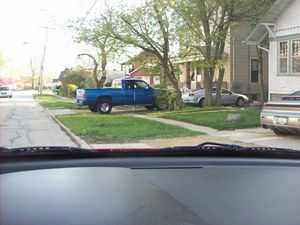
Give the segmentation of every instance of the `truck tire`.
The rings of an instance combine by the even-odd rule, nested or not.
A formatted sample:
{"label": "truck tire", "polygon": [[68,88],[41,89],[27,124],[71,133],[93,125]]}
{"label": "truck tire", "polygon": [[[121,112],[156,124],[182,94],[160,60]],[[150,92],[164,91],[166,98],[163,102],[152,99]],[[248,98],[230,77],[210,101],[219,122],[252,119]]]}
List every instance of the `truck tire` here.
{"label": "truck tire", "polygon": [[104,99],[100,99],[97,104],[96,107],[96,111],[99,113],[104,114],[108,114],[110,113],[112,109],[111,100],[107,98],[102,98]]}
{"label": "truck tire", "polygon": [[151,110],[160,110],[159,106],[157,106],[159,105],[155,103],[152,105],[145,106],[146,109]]}
{"label": "truck tire", "polygon": [[155,108],[155,106],[153,105],[149,106],[145,106],[146,109],[149,110],[154,110]]}
{"label": "truck tire", "polygon": [[97,112],[96,107],[90,106],[88,106],[89,110],[92,112]]}

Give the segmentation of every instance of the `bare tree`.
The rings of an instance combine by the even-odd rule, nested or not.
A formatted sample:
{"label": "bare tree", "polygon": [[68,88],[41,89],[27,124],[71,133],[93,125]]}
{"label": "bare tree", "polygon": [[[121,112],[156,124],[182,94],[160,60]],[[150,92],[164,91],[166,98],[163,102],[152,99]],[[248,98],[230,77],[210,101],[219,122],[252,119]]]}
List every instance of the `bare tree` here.
{"label": "bare tree", "polygon": [[30,58],[29,60],[30,74],[31,88],[34,89],[35,89],[35,84],[37,77],[36,78],[38,71],[37,73],[38,68],[36,64],[36,60],[34,58]]}

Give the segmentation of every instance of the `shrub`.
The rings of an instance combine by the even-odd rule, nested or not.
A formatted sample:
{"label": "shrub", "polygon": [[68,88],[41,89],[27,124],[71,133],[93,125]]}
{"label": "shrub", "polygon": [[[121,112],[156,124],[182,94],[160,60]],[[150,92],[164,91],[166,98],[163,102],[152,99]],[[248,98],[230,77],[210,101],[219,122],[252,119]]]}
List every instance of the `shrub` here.
{"label": "shrub", "polygon": [[174,89],[155,89],[155,100],[157,105],[162,109],[168,109],[170,110],[182,108],[183,104],[180,96],[178,96],[178,95]]}
{"label": "shrub", "polygon": [[59,90],[59,95],[66,97],[75,97],[76,95],[77,86],[73,84],[64,84],[64,86],[63,84]]}

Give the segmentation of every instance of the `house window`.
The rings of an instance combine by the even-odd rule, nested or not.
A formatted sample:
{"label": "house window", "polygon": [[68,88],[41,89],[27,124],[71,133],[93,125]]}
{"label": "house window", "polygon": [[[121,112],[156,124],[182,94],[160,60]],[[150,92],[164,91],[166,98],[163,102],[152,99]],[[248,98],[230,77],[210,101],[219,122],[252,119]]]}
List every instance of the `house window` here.
{"label": "house window", "polygon": [[296,74],[300,73],[300,39],[296,40],[293,40],[292,43],[292,73]]}
{"label": "house window", "polygon": [[251,59],[251,83],[258,83],[258,59]]}
{"label": "house window", "polygon": [[283,42],[279,42],[279,73],[283,74],[287,74],[288,70],[288,41],[281,41]]}

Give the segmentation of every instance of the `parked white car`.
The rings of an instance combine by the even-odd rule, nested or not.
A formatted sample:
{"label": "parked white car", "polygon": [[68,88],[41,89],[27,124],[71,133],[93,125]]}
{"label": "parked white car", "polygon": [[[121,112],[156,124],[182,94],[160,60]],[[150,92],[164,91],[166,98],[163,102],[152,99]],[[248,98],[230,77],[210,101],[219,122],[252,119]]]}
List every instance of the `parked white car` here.
{"label": "parked white car", "polygon": [[[239,107],[243,107],[244,105],[248,103],[249,100],[247,96],[240,94],[235,93],[223,88],[222,91],[222,97],[221,104],[224,105],[235,105]],[[199,107],[203,107],[204,105],[205,91],[204,89],[198,89],[198,90],[185,93],[182,94],[182,99],[185,104],[189,104],[198,105]],[[216,87],[212,87],[212,104],[216,104]]]}
{"label": "parked white car", "polygon": [[11,99],[12,95],[12,92],[9,86],[0,86],[0,97],[10,97]]}

